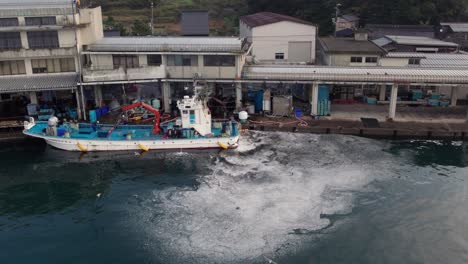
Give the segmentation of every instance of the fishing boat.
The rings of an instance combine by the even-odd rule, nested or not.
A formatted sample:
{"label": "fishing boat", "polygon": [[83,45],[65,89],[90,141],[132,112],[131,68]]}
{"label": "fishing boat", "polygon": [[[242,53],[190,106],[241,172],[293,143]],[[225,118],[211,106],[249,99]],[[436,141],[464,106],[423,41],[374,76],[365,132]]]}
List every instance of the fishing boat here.
{"label": "fishing boat", "polygon": [[52,117],[47,121],[36,122],[31,116],[24,124],[24,135],[43,139],[51,146],[61,150],[87,152],[94,151],[157,150],[206,149],[215,148],[228,149],[237,148],[239,139],[239,125],[236,121],[228,120],[213,120],[210,111],[207,106],[208,97],[203,86],[194,86],[195,96],[186,96],[177,102],[177,107],[180,112],[180,117],[162,123],[160,112],[149,105],[142,102],[138,102],[121,108],[126,113],[134,109],[141,109],[154,115],[153,125],[130,125],[119,122],[115,124],[82,123],[60,122],[56,117]]}

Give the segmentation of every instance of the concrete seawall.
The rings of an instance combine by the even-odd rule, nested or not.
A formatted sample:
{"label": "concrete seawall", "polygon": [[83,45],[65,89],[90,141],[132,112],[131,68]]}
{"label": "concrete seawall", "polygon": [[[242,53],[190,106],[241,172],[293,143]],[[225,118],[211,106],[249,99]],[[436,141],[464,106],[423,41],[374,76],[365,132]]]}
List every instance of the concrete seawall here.
{"label": "concrete seawall", "polygon": [[461,123],[407,122],[380,122],[378,127],[365,127],[363,123],[358,121],[336,120],[316,120],[306,117],[303,123],[296,119],[292,118],[256,118],[242,125],[243,129],[249,130],[266,131],[275,131],[301,133],[328,134],[332,134],[351,135],[372,138],[383,139],[411,139],[434,140],[445,140],[468,141],[468,123]]}

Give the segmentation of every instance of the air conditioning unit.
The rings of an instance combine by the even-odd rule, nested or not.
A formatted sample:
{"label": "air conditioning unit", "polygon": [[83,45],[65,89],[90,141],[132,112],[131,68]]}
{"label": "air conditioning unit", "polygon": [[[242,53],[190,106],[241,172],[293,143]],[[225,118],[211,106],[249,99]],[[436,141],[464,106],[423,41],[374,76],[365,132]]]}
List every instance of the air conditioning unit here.
{"label": "air conditioning unit", "polygon": [[199,73],[194,73],[193,75],[193,79],[201,79],[202,78],[202,74],[198,72]]}

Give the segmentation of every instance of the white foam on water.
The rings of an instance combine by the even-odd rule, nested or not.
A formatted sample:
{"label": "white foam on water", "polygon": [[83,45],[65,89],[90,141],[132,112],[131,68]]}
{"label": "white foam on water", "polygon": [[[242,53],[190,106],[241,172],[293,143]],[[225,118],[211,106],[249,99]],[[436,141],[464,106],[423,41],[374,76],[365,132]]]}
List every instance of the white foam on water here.
{"label": "white foam on water", "polygon": [[[176,255],[178,262],[195,263],[247,263],[277,254],[279,249],[298,247],[307,236],[295,234],[295,230],[313,231],[322,229],[330,225],[330,221],[322,215],[347,214],[352,211],[354,192],[363,189],[374,180],[391,173],[391,159],[382,150],[382,142],[350,137],[337,137],[276,133],[253,133],[244,141],[253,142],[253,147],[236,152],[223,152],[214,163],[210,173],[200,176],[200,184],[196,190],[178,187],[155,191],[138,217],[139,230],[162,244],[163,252],[154,252],[156,257],[173,259]],[[157,217],[154,222],[148,223],[147,219],[157,211]]]}

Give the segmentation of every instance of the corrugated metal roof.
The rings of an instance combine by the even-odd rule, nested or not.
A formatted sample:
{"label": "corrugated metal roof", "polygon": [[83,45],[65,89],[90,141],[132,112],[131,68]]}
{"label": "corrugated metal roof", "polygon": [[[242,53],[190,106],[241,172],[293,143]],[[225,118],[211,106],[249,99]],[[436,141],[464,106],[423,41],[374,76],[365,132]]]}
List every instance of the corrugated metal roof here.
{"label": "corrugated metal roof", "polygon": [[39,91],[54,90],[62,90],[75,89],[79,80],[79,75],[76,73],[61,73],[59,74],[33,75],[29,76],[0,76],[0,93],[19,92]]}
{"label": "corrugated metal roof", "polygon": [[35,7],[44,6],[50,6],[48,7],[55,6],[53,7],[60,6],[71,6],[73,2],[72,0],[15,0],[0,0],[0,5],[2,9],[13,8]]}
{"label": "corrugated metal roof", "polygon": [[73,1],[71,0],[9,0],[0,0],[0,17],[34,16],[61,15],[69,14],[73,14]]}
{"label": "corrugated metal roof", "polygon": [[411,67],[439,68],[468,68],[468,55],[459,53],[420,53],[398,52],[392,52],[385,55],[386,58],[420,58],[420,65],[414,65]]}
{"label": "corrugated metal roof", "polygon": [[409,45],[428,46],[432,46],[453,47],[458,47],[458,44],[450,42],[447,42],[436,39],[426,37],[412,36],[402,36],[390,35],[386,35],[385,37],[392,40],[394,42],[401,45]]}
{"label": "corrugated metal roof", "polygon": [[294,67],[288,66],[246,66],[243,72],[243,79],[252,80],[272,80],[296,82],[303,81],[342,82],[356,82],[413,83],[444,84],[468,84],[468,69],[424,68],[406,68],[362,67],[331,67],[309,66]]}
{"label": "corrugated metal roof", "polygon": [[256,27],[275,23],[279,22],[286,21],[303,24],[315,26],[315,25],[307,21],[303,20],[293,17],[285,15],[269,12],[261,12],[253,14],[244,16],[243,16],[239,19],[244,23],[246,24],[250,27]]}
{"label": "corrugated metal roof", "polygon": [[380,37],[382,38],[379,38],[371,41],[375,44],[380,47],[386,46],[387,45],[393,42],[389,39],[385,37]]}
{"label": "corrugated metal roof", "polygon": [[228,52],[237,53],[242,51],[242,41],[240,38],[218,37],[112,37],[108,38],[104,38],[93,44],[89,45],[87,51],[116,52]]}
{"label": "corrugated metal roof", "polygon": [[443,26],[447,26],[451,28],[453,32],[468,32],[468,23],[439,23]]}
{"label": "corrugated metal roof", "polygon": [[343,38],[326,37],[318,39],[325,50],[332,53],[347,52],[371,53],[382,53],[385,52],[373,43],[369,41],[359,41],[352,38]]}
{"label": "corrugated metal roof", "polygon": [[182,14],[181,25],[182,23],[182,35],[187,36],[209,36],[209,16],[207,11],[183,11]]}
{"label": "corrugated metal roof", "polygon": [[432,59],[449,60],[467,60],[468,62],[468,54],[460,53],[427,53],[407,52],[390,52],[385,55],[385,57],[394,58],[428,58]]}

